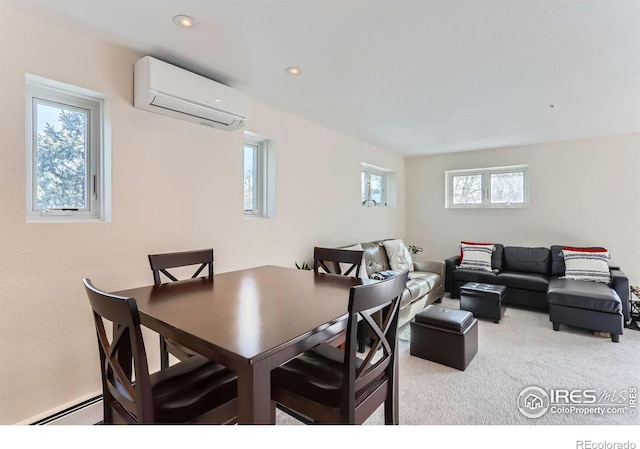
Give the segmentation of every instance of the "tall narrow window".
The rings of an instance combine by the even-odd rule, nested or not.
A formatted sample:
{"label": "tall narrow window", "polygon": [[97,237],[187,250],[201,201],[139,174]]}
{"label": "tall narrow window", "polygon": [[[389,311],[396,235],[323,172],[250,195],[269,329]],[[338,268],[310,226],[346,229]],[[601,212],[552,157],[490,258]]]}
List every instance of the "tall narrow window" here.
{"label": "tall narrow window", "polygon": [[31,220],[54,218],[63,221],[67,219],[105,219],[108,214],[106,204],[108,177],[105,173],[106,159],[104,132],[104,98],[93,97],[70,86],[66,89],[27,77],[27,158],[28,174],[27,217]]}
{"label": "tall narrow window", "polygon": [[268,169],[268,152],[267,141],[254,136],[245,132],[243,168],[243,211],[246,216],[268,217],[268,183],[269,179],[267,171]]}
{"label": "tall narrow window", "polygon": [[259,197],[257,189],[258,185],[257,179],[259,160],[258,156],[259,152],[259,145],[245,143],[244,150],[244,214],[256,214],[259,210],[258,199]]}
{"label": "tall narrow window", "polygon": [[446,172],[446,208],[499,207],[526,207],[528,203],[528,185],[527,181],[528,171],[528,166],[509,166],[492,168],[450,171]]}

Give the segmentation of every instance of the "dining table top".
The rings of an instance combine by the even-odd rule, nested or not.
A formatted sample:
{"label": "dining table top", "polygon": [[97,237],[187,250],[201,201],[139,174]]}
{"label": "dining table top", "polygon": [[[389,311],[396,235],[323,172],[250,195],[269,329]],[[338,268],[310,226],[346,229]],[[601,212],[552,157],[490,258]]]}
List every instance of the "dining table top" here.
{"label": "dining table top", "polygon": [[168,283],[157,286],[152,285],[112,292],[116,295],[135,298],[143,323],[155,329],[159,326],[166,328],[168,334],[175,332],[177,340],[192,339],[195,346],[214,345],[216,350],[230,357],[244,359],[250,363],[267,356],[285,343],[291,342],[332,323],[346,318],[348,307],[349,291],[352,286],[373,282],[369,280],[276,266],[262,266],[216,274],[212,279],[200,278]]}

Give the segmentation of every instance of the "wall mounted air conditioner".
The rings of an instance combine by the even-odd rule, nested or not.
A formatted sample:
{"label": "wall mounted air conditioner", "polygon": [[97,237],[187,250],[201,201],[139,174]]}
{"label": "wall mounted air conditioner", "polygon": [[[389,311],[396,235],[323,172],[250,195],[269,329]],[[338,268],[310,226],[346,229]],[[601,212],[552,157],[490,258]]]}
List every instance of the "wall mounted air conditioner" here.
{"label": "wall mounted air conditioner", "polygon": [[220,129],[231,131],[241,129],[246,123],[249,100],[243,93],[204,77],[172,65],[149,56],[145,56],[136,62],[134,68],[134,107],[164,115],[193,122]]}

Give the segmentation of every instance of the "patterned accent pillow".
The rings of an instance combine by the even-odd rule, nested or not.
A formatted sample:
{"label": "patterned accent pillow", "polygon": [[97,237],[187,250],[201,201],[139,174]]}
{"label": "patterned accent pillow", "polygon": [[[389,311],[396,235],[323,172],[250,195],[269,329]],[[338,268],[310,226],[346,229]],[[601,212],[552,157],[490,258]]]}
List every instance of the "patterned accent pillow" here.
{"label": "patterned accent pillow", "polygon": [[383,242],[389,261],[390,268],[394,271],[401,272],[405,270],[413,271],[413,262],[410,254],[403,240],[399,239],[389,240]]}
{"label": "patterned accent pillow", "polygon": [[492,271],[491,264],[491,257],[495,248],[493,244],[486,244],[467,242],[461,242],[460,246],[461,252],[461,261],[458,268],[482,271]]}
{"label": "patterned accent pillow", "polygon": [[587,249],[581,248],[563,247],[562,253],[563,253],[565,265],[565,279],[589,281],[610,284],[611,280],[609,264],[610,255],[608,249]]}

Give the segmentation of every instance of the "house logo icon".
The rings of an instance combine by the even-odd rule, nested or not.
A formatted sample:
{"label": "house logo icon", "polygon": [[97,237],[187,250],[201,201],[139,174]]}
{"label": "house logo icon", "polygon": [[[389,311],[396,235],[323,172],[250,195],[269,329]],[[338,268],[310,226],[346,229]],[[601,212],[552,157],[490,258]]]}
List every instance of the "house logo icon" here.
{"label": "house logo icon", "polygon": [[550,400],[548,394],[541,387],[531,386],[522,390],[517,399],[517,405],[520,412],[526,417],[534,419],[542,416],[549,410]]}

